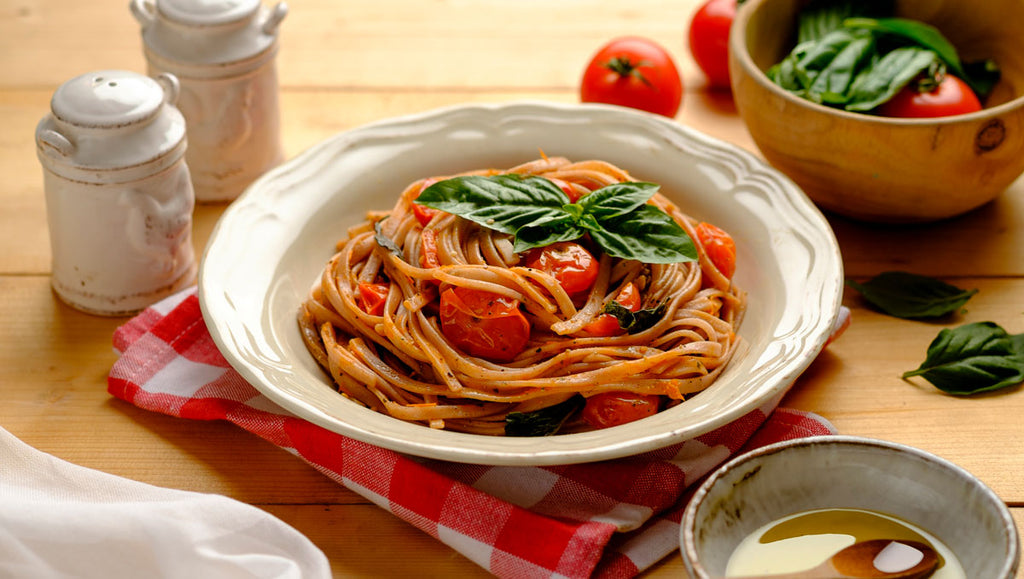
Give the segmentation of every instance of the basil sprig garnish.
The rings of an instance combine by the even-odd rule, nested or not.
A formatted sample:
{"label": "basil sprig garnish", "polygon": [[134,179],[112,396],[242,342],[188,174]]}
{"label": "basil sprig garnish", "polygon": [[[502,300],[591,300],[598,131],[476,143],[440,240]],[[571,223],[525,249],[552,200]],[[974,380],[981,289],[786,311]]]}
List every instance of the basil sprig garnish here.
{"label": "basil sprig garnish", "polygon": [[920,375],[939,389],[951,394],[966,395],[995,390],[1016,385],[1024,382],[1024,334],[1010,335],[1003,328],[992,322],[979,322],[942,330],[928,347],[925,361],[917,369],[903,373],[904,379]]}
{"label": "basil sprig garnish", "polygon": [[514,251],[520,252],[558,242],[575,240],[587,234],[604,251],[614,257],[661,264],[696,261],[697,255],[692,239],[669,215],[646,202],[660,189],[656,183],[628,182],[610,185],[591,192],[573,203],[555,183],[542,177],[511,175],[463,176],[440,181],[425,189],[414,202],[424,206],[454,214],[488,228],[514,236]]}
{"label": "basil sprig garnish", "polygon": [[998,67],[992,60],[967,63],[962,62],[955,47],[935,28],[920,21],[893,17],[892,2],[864,2],[860,7],[846,0],[818,0],[803,10],[798,17],[798,43],[786,57],[767,71],[769,78],[784,89],[810,101],[851,111],[867,112],[887,101],[909,84],[916,83],[919,90],[932,90],[948,71],[962,80],[983,100],[1001,76]]}
{"label": "basil sprig garnish", "polygon": [[930,277],[899,271],[891,271],[882,273],[862,283],[849,279],[845,280],[848,286],[860,292],[865,300],[886,313],[895,317],[910,319],[937,318],[962,309],[969,299],[977,293],[977,289],[966,290]]}

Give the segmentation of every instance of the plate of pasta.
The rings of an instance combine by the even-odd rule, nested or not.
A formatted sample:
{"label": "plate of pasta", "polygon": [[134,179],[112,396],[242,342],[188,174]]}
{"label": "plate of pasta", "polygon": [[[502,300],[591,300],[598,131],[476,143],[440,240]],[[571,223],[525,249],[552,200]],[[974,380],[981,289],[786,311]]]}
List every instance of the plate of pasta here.
{"label": "plate of pasta", "polygon": [[612,106],[520,102],[452,107],[374,123],[331,137],[256,180],[224,213],[211,236],[200,268],[199,297],[207,327],[227,361],[265,396],[289,412],[345,436],[411,455],[478,464],[541,465],[589,462],[637,454],[692,439],[758,409],[771,409],[823,348],[839,312],[843,277],[839,247],[825,218],[792,182],[746,151],[657,116]]}

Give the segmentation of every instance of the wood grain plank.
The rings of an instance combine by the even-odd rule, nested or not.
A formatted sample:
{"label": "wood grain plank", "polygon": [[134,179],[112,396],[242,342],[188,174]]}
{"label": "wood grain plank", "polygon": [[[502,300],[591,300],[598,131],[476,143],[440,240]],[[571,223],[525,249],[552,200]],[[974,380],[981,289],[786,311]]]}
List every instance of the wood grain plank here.
{"label": "wood grain plank", "polygon": [[[574,87],[591,55],[601,43],[621,34],[641,34],[661,42],[673,55],[689,85],[697,87],[704,83],[685,45],[686,27],[698,1],[644,0],[626,3],[609,0],[554,2],[491,0],[446,0],[357,2],[352,0],[290,0],[289,13],[281,26],[281,47],[277,61],[282,86],[393,89],[432,87],[436,89],[509,87],[529,91]],[[145,67],[140,28],[130,13],[127,1],[105,0],[77,4],[60,0],[12,0],[0,8],[0,88],[24,87],[37,88],[54,87],[77,74],[109,68],[143,71]]]}

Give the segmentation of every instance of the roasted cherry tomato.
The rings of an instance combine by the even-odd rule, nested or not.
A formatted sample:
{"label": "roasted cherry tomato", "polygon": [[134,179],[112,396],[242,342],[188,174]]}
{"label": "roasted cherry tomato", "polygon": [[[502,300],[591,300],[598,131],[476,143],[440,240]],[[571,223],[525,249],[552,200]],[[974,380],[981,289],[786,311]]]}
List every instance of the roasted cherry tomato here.
{"label": "roasted cherry tomato", "polygon": [[697,239],[703,247],[709,259],[719,272],[730,280],[735,272],[736,262],[736,249],[734,241],[728,233],[713,225],[702,221],[696,228]]}
{"label": "roasted cherry tomato", "polygon": [[532,250],[527,255],[525,265],[530,268],[538,269],[553,276],[567,293],[571,295],[586,291],[590,289],[597,277],[599,268],[598,261],[580,244],[573,242],[560,242]]}
{"label": "roasted cherry tomato", "polygon": [[928,118],[960,115],[978,111],[982,109],[979,99],[968,85],[959,78],[946,74],[933,90],[921,92],[917,88],[918,84],[914,82],[905,87],[891,99],[878,107],[877,112],[884,116],[900,118]]}
{"label": "roasted cherry tomato", "polygon": [[662,397],[657,395],[647,395],[628,392],[620,392],[610,391],[601,393],[588,397],[581,414],[584,421],[594,428],[605,428],[627,423],[656,414],[659,410]]}
{"label": "roasted cherry tomato", "polygon": [[385,304],[390,288],[390,284],[376,283],[359,283],[357,289],[360,306],[364,311],[372,315],[382,315]]}
{"label": "roasted cherry tomato", "polygon": [[599,49],[586,67],[581,83],[581,102],[604,103],[634,108],[669,117],[676,117],[682,100],[683,84],[677,68],[669,53],[657,43],[643,37],[624,37],[613,40]]}
{"label": "roasted cherry tomato", "polygon": [[430,229],[424,229],[421,234],[421,248],[420,265],[424,268],[435,268],[440,266],[440,260],[437,246],[436,235],[436,230]]}
{"label": "roasted cherry tomato", "polygon": [[[596,336],[611,336],[619,334],[623,331],[619,323],[618,318],[611,314],[606,313],[599,316],[583,328],[587,333]],[[639,290],[634,283],[629,283],[621,289],[615,299],[620,305],[633,312],[639,311],[641,306],[641,298]]]}
{"label": "roasted cherry tomato", "polygon": [[518,307],[519,301],[493,293],[456,287],[447,289],[441,294],[440,309],[441,329],[447,339],[460,349],[472,355],[495,361],[506,362],[516,357],[524,348],[529,338],[530,324]]}
{"label": "roasted cherry tomato", "polygon": [[558,186],[569,198],[571,203],[575,203],[583,195],[569,183],[555,178],[549,179]]}
{"label": "roasted cherry tomato", "polygon": [[694,15],[690,23],[688,39],[691,53],[694,59],[707,78],[711,87],[730,89],[728,53],[729,32],[736,13],[737,0],[707,0]]}
{"label": "roasted cherry tomato", "polygon": [[[441,213],[441,211],[415,203],[412,203],[412,209],[415,217],[420,224],[425,227],[433,218],[436,214]],[[431,178],[424,181],[417,196],[423,191],[438,181],[439,180]]]}

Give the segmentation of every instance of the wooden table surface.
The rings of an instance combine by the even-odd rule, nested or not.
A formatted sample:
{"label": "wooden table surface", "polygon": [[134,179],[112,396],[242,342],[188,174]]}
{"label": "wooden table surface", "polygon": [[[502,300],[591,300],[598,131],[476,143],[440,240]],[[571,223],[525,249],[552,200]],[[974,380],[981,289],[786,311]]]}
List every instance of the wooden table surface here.
{"label": "wooden table surface", "polygon": [[[459,554],[319,474],[296,457],[230,424],[193,422],[150,413],[109,397],[105,377],[115,359],[110,335],[126,319],[94,317],[62,305],[49,290],[50,253],[41,169],[34,152],[34,126],[48,111],[50,96],[61,83],[82,73],[102,69],[145,70],[138,27],[123,0],[0,0],[0,296],[0,425],[34,447],[83,466],[166,487],[223,494],[267,510],[297,528],[327,553],[336,576],[482,576],[486,573]],[[567,103],[577,101],[577,84],[589,56],[602,42],[621,34],[641,34],[659,41],[675,56],[687,87],[679,122],[757,152],[728,95],[709,91],[685,44],[686,31],[697,0],[375,0],[293,0],[283,25],[279,60],[284,148],[289,158],[330,135],[376,120],[461,103],[538,99]],[[966,216],[927,226],[875,226],[829,216],[841,246],[847,275],[861,279],[886,270],[907,270],[980,290],[963,315],[935,323],[896,320],[870,310],[848,289],[843,302],[853,310],[853,327],[801,377],[783,404],[823,414],[842,432],[910,444],[953,461],[977,475],[1011,506],[1018,523],[1024,520],[1024,396],[1018,387],[987,396],[954,399],[923,383],[903,382],[899,374],[918,365],[939,328],[975,321],[993,320],[1013,333],[1024,332],[1024,185],[1020,180],[996,201]],[[202,205],[196,208],[193,239],[199,253],[224,205]],[[683,575],[682,563],[676,553],[647,573],[652,577]]]}

